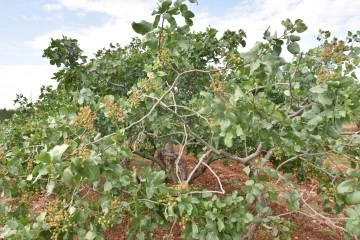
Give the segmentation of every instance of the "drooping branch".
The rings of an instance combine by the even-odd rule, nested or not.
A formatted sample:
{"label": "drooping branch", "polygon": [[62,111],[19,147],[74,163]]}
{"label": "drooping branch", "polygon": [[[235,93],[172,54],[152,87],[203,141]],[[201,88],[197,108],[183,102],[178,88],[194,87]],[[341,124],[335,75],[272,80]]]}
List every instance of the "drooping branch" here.
{"label": "drooping branch", "polygon": [[180,78],[184,75],[189,73],[198,72],[202,73],[217,72],[222,71],[222,69],[214,70],[205,70],[193,69],[191,70],[185,71],[181,73],[178,74],[171,85],[164,93],[160,98],[156,98],[157,100],[156,102],[149,111],[149,112],[139,119],[140,120],[135,121],[125,128],[125,130],[129,130],[129,129],[143,121],[149,116],[153,113],[156,108],[162,101],[175,87]]}
{"label": "drooping branch", "polygon": [[[311,215],[307,214],[303,214],[305,215],[312,218],[317,217],[325,221],[326,224],[330,226],[338,229],[344,232],[348,232],[348,230],[336,224],[333,220],[337,220],[339,219],[334,219],[330,217],[328,217],[320,213],[307,203],[306,198],[305,200],[303,196],[300,200],[312,213]],[[289,183],[294,192],[300,196],[302,196],[296,189],[296,188],[291,182]],[[285,180],[285,177],[278,173],[279,179]],[[298,213],[302,213],[303,212],[297,211]],[[348,220],[345,218],[341,220]]]}
{"label": "drooping branch", "polygon": [[213,156],[208,156],[208,157],[204,159],[205,160],[202,162],[206,164],[202,164],[194,173],[188,183],[191,184],[193,184],[195,180],[199,177],[206,171],[207,167],[206,165],[210,165],[211,163],[215,161],[215,158],[211,157]]}
{"label": "drooping branch", "polygon": [[213,153],[229,158],[229,159],[237,161],[243,164],[246,164],[253,160],[261,154],[262,150],[262,143],[259,144],[257,148],[256,152],[255,152],[244,158],[239,157],[228,152],[224,150],[219,150],[215,148],[210,144],[208,143],[202,138],[193,132],[182,117],[175,112],[169,108],[163,103],[160,105],[172,113],[174,115],[181,121],[185,124],[189,135],[193,136],[196,140],[213,151]]}
{"label": "drooping branch", "polygon": [[[194,69],[191,70],[190,70],[179,73],[172,84],[164,93],[160,98],[156,98],[157,101],[147,113],[142,117],[139,120],[135,121],[129,125],[125,128],[124,129],[125,131],[130,129],[143,121],[152,114],[162,101],[175,87],[177,83],[182,76],[186,74],[198,72],[201,73],[221,72],[225,69],[204,70]],[[93,144],[102,141],[111,137],[115,135],[117,133],[112,133],[93,141],[87,144]]]}
{"label": "drooping branch", "polygon": [[117,87],[122,88],[126,90],[128,88],[125,85],[116,83],[113,82],[108,79],[101,73],[96,70],[91,71],[99,75],[107,84]]}
{"label": "drooping branch", "polygon": [[291,118],[293,118],[302,114],[304,111],[305,110],[317,104],[313,102],[311,103],[310,103],[306,105],[305,105],[298,110],[299,111],[288,113],[288,116]]}
{"label": "drooping branch", "polygon": [[334,150],[330,150],[325,152],[311,153],[307,152],[303,152],[292,157],[284,161],[280,164],[277,166],[276,171],[279,171],[281,168],[282,167],[288,163],[289,163],[298,159],[302,157],[311,156],[321,156],[326,155],[332,152],[334,152]]}
{"label": "drooping branch", "polygon": [[189,175],[186,181],[187,184],[189,184],[189,183],[197,169],[198,169],[204,160],[212,151],[213,150],[209,150],[203,154],[200,158],[197,164],[193,169]]}
{"label": "drooping branch", "polygon": [[[215,154],[229,158],[229,159],[237,161],[243,164],[248,164],[248,163],[256,158],[261,155],[262,149],[262,143],[259,144],[256,151],[248,156],[243,158],[232,154],[224,150],[220,150],[215,148],[210,144],[207,142],[202,138],[192,131],[185,121],[182,116],[181,116],[173,110],[167,105],[164,102],[160,101],[159,104],[162,108],[170,112],[171,113],[183,123],[189,135],[193,136],[197,141],[205,146],[209,149]],[[149,96],[147,97],[151,98],[156,99],[159,101],[160,99],[155,97]]]}
{"label": "drooping branch", "polygon": [[140,152],[141,151],[135,150],[133,151],[132,152],[132,153],[137,155],[141,157],[149,160],[154,162],[160,166],[158,167],[162,168],[160,169],[166,172],[166,167],[163,162],[159,159],[148,154]]}
{"label": "drooping branch", "polygon": [[246,157],[242,158],[229,153],[223,150],[220,150],[220,155],[227,157],[231,159],[239,162],[243,164],[248,164],[248,163],[256,158],[261,155],[263,146],[262,147],[262,143],[260,143],[257,148],[257,150],[253,153],[249,155]]}
{"label": "drooping branch", "polygon": [[[246,95],[250,93],[255,94],[260,90],[265,88],[265,86],[258,86],[249,90],[245,93]],[[280,82],[282,83],[277,83],[271,84],[274,86],[288,86],[289,84],[290,83]]]}

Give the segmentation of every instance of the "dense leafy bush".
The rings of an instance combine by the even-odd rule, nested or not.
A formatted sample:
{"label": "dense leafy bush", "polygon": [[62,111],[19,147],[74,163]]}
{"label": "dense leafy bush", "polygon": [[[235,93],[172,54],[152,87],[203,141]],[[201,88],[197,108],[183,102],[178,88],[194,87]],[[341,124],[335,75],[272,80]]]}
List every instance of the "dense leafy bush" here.
{"label": "dense leafy bush", "polygon": [[[56,90],[44,86],[39,101],[33,105],[19,99],[21,107],[12,120],[1,125],[0,138],[0,187],[4,201],[0,203],[1,225],[0,236],[9,239],[103,239],[105,230],[121,225],[126,218],[130,221],[130,239],[151,239],[156,228],[172,230],[172,226],[179,224],[186,239],[251,239],[259,226],[271,229],[275,239],[283,239],[290,234],[289,223],[280,216],[272,213],[271,203],[284,196],[290,210],[296,212],[307,202],[297,190],[296,180],[283,172],[294,172],[302,180],[309,176],[317,177],[323,186],[324,209],[334,214],[346,211],[346,217],[328,218],[309,206],[312,215],[321,216],[343,230],[346,237],[359,237],[360,204],[359,167],[360,137],[356,134],[341,136],[342,124],[352,121],[360,109],[359,102],[360,89],[355,73],[360,57],[359,34],[350,33],[344,41],[331,37],[329,32],[320,30],[318,47],[302,52],[298,43],[307,27],[300,19],[283,21],[284,30],[280,37],[266,29],[263,41],[256,42],[250,51],[241,50],[246,44],[244,31],[226,31],[220,38],[216,29],[209,28],[204,32],[190,32],[194,15],[184,0],[164,0],[153,13],[154,23],[143,21],[133,23],[133,29],[143,36],[142,40],[135,39],[126,47],[114,46],[98,51],[94,59],[87,60],[75,39],[67,38],[53,40],[43,55],[60,68],[54,75],[59,84]],[[236,191],[227,194],[222,187],[221,179],[210,166],[220,158],[244,164],[244,171],[250,178]],[[191,183],[206,171],[210,171],[218,181],[219,189],[200,189]],[[343,156],[349,164],[346,173],[328,167],[327,154]],[[37,212],[32,207],[32,201],[41,197],[51,202]],[[280,181],[292,189],[280,196],[273,180]],[[196,157],[196,165],[191,165],[181,157],[185,152]],[[287,62],[281,55],[284,50],[290,52],[294,58]],[[177,15],[183,16],[186,25],[180,26]],[[141,167],[145,160],[151,163],[152,168]],[[131,163],[136,168],[127,168],[123,162]]]}

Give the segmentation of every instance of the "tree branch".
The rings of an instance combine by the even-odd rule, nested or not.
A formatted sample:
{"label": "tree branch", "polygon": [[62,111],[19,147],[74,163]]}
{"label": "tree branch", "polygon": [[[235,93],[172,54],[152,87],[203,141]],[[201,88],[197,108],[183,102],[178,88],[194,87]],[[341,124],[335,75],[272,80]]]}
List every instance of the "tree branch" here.
{"label": "tree branch", "polygon": [[243,164],[246,164],[253,160],[257,157],[261,155],[262,149],[262,143],[259,144],[256,151],[252,154],[244,158],[239,157],[228,152],[224,150],[219,150],[215,148],[210,144],[208,143],[203,139],[191,130],[190,128],[182,117],[163,102],[159,98],[148,96],[150,98],[157,99],[159,103],[160,106],[171,113],[181,121],[184,125],[189,135],[193,136],[197,140],[202,144],[212,150],[212,152],[218,155],[220,155],[239,162]]}
{"label": "tree branch", "polygon": [[306,105],[305,105],[298,110],[299,111],[288,113],[288,116],[291,118],[293,118],[302,114],[304,111],[305,110],[317,104],[313,102],[311,103],[310,103]]}
{"label": "tree branch", "polygon": [[215,161],[215,159],[211,156],[209,156],[205,159],[204,159],[203,163],[206,163],[204,164],[202,164],[194,173],[192,177],[189,181],[189,184],[191,184],[206,171],[207,167],[206,165],[210,165],[211,163]]}
{"label": "tree branch", "polygon": [[345,135],[343,136],[350,135],[360,135],[360,131],[356,131],[358,132],[341,132],[341,135]]}
{"label": "tree branch", "polygon": [[135,151],[132,151],[132,153],[137,155],[141,157],[152,161],[159,165],[162,170],[166,172],[166,167],[161,160],[150,155],[145,153],[143,153],[137,150],[133,150]]}
{"label": "tree branch", "polygon": [[182,76],[189,73],[196,72],[206,73],[211,72],[217,72],[222,70],[207,70],[209,71],[203,70],[193,69],[191,70],[185,71],[181,73],[179,73],[172,84],[164,93],[160,98],[156,98],[157,100],[157,101],[152,107],[148,113],[138,120],[134,122],[125,128],[126,131],[144,120],[153,113],[156,108],[162,101],[173,89],[176,85],[180,78]]}
{"label": "tree branch", "polygon": [[193,169],[189,175],[186,181],[186,182],[188,185],[193,176],[195,172],[199,167],[207,156],[212,152],[211,148],[210,150],[206,151],[200,158],[197,164]]}

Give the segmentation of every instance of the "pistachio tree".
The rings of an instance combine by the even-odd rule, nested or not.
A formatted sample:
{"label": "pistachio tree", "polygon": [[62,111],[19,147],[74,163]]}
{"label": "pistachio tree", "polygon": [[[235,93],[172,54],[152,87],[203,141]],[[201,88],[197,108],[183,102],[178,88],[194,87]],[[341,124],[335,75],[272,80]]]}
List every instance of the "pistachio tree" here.
{"label": "pistachio tree", "polygon": [[[301,205],[307,206],[312,215],[326,220],[335,228],[340,229],[348,239],[359,237],[360,204],[359,165],[360,139],[359,132],[342,132],[343,124],[356,120],[360,109],[359,101],[360,89],[356,74],[360,61],[359,33],[349,32],[344,40],[332,37],[329,31],[319,31],[319,44],[307,51],[300,49],[301,34],[308,29],[302,20],[284,20],[281,34],[266,29],[262,38],[246,51],[246,34],[243,30],[219,32],[209,27],[203,32],[191,32],[194,16],[189,6],[197,0],[161,0],[152,14],[153,22],[138,20],[131,25],[143,39],[134,38],[128,46],[122,47],[117,44],[98,51],[92,59],[87,60],[76,39],[65,37],[51,41],[44,53],[51,63],[60,67],[53,77],[58,83],[58,88],[42,87],[39,101],[30,104],[20,96],[17,100],[21,105],[11,120],[0,124],[0,187],[2,199],[0,203],[0,236],[7,239],[104,239],[104,231],[121,226],[125,220],[130,222],[129,239],[152,239],[155,229],[167,229],[170,235],[175,225],[180,227],[185,239],[252,239],[257,230],[263,227],[271,230],[275,239],[284,239],[291,235],[288,221],[272,211],[271,204],[283,196],[289,210],[295,213],[301,212]],[[248,178],[235,192],[225,192],[220,178],[211,167],[215,162],[223,159],[241,164]],[[310,206],[297,189],[298,183],[309,177],[317,178],[321,186],[324,211],[320,212]],[[219,182],[216,189],[201,189],[196,184],[196,179],[207,171]],[[346,160],[347,170],[341,171],[331,165],[329,155]],[[40,198],[47,202],[40,211],[33,210],[32,203]],[[185,154],[195,156],[195,165],[183,160]],[[290,186],[289,191],[280,195],[279,184]],[[283,58],[284,52],[289,52],[292,58]],[[322,212],[334,214],[331,218]]]}

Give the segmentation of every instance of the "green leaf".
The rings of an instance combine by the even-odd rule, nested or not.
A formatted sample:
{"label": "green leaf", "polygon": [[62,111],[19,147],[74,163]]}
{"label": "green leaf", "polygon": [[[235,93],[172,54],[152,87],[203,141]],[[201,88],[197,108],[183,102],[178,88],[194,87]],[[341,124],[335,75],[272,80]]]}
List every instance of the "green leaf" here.
{"label": "green leaf", "polygon": [[189,26],[193,26],[193,21],[191,19],[187,18],[185,18],[185,23]]}
{"label": "green leaf", "polygon": [[227,132],[224,139],[224,143],[227,147],[231,148],[229,147],[232,147],[233,143],[233,136],[234,138],[233,134],[228,132],[228,134]]}
{"label": "green leaf", "polygon": [[132,152],[130,148],[126,147],[125,147],[121,149],[121,152],[120,152],[123,157],[128,158],[132,157]]}
{"label": "green leaf", "polygon": [[97,236],[96,232],[92,231],[88,231],[85,236],[85,239],[88,240],[94,240]]}
{"label": "green leaf", "polygon": [[298,41],[302,38],[301,37],[296,35],[290,35],[289,38],[289,40],[293,42]]}
{"label": "green leaf", "polygon": [[209,198],[213,196],[214,195],[210,192],[203,192],[202,194],[202,198]]}
{"label": "green leaf", "polygon": [[196,239],[197,239],[197,235],[199,232],[197,224],[193,221],[192,222],[192,237]]}
{"label": "green leaf", "polygon": [[247,166],[243,168],[243,170],[246,174],[247,175],[249,176],[250,172],[251,171],[250,166]]}
{"label": "green leaf", "polygon": [[243,136],[245,136],[244,132],[243,131],[243,130],[240,125],[236,125],[235,129],[236,127],[236,136],[241,137],[241,140]]}
{"label": "green leaf", "polygon": [[148,187],[144,190],[146,190],[146,194],[148,199],[151,199],[155,193],[155,190],[153,186],[149,186],[151,187]]}
{"label": "green leaf", "polygon": [[7,224],[10,228],[15,229],[19,226],[19,223],[17,221],[13,221],[11,220],[7,222]]}
{"label": "green leaf", "polygon": [[59,113],[62,115],[67,115],[69,112],[67,108],[66,107],[62,107],[59,109]]}
{"label": "green leaf", "polygon": [[246,186],[253,186],[255,184],[254,180],[247,180],[245,183]]}
{"label": "green leaf", "polygon": [[179,210],[179,214],[182,215],[183,215],[183,214],[185,210],[185,205],[181,203],[180,202],[177,206]]}
{"label": "green leaf", "polygon": [[104,185],[104,192],[110,191],[113,187],[112,183],[110,182],[106,182]]}
{"label": "green leaf", "polygon": [[39,173],[38,171],[39,175],[42,175],[40,176],[45,175],[49,173],[49,166],[42,166],[39,171]]}
{"label": "green leaf", "polygon": [[37,159],[41,162],[45,164],[47,164],[51,163],[51,157],[49,153],[45,151],[41,151]]}
{"label": "green leaf", "polygon": [[52,194],[54,190],[56,185],[55,181],[51,180],[50,181],[47,185],[46,187],[47,193],[47,195],[51,195]]}
{"label": "green leaf", "polygon": [[278,171],[272,170],[270,172],[270,177],[273,179],[277,180],[279,177],[278,173],[276,172]]}
{"label": "green leaf", "polygon": [[299,44],[295,42],[291,42],[287,47],[288,51],[293,54],[298,54],[300,52],[300,48]]}
{"label": "green leaf", "polygon": [[155,204],[152,202],[145,201],[144,204],[145,204],[147,208],[152,209],[155,207]]}
{"label": "green leaf", "polygon": [[190,32],[190,27],[187,25],[185,25],[181,27],[177,27],[179,28],[177,29],[179,34],[186,34]]}
{"label": "green leaf", "polygon": [[244,95],[244,94],[240,87],[238,86],[236,86],[234,96],[236,99],[239,99],[243,97]]}
{"label": "green leaf", "polygon": [[158,39],[156,36],[156,34],[152,32],[150,32],[146,34],[145,35],[142,40],[142,41],[144,45],[149,47],[151,49],[157,49]]}
{"label": "green leaf", "polygon": [[70,146],[66,144],[61,144],[63,145],[58,145],[54,147],[54,148],[49,151],[50,157],[51,155],[51,159],[54,163],[56,161],[60,161],[61,158],[63,154],[67,149]]}
{"label": "green leaf", "polygon": [[213,221],[215,221],[216,217],[211,211],[207,211],[205,214],[205,217],[210,220]]}
{"label": "green leaf", "polygon": [[323,94],[319,94],[318,97],[318,101],[324,106],[328,105],[332,105],[333,102],[334,101]]}
{"label": "green leaf", "polygon": [[356,191],[356,192],[351,193],[348,195],[347,196],[347,203],[350,204],[360,204],[360,191]]}
{"label": "green leaf", "polygon": [[255,70],[256,71],[260,66],[260,62],[261,61],[257,60],[255,62],[250,64],[250,74],[253,74]]}
{"label": "green leaf", "polygon": [[284,120],[283,115],[282,116],[281,112],[277,111],[274,111],[271,115],[274,120],[281,122]]}
{"label": "green leaf", "polygon": [[253,202],[255,200],[255,196],[253,194],[249,193],[246,195],[246,200],[248,204],[249,202],[249,204]]}
{"label": "green leaf", "polygon": [[348,168],[346,171],[346,173],[349,177],[354,178],[359,176],[360,174],[360,172],[357,170],[353,168]]}
{"label": "green leaf", "polygon": [[327,90],[325,89],[320,86],[314,86],[316,87],[312,87],[310,90],[310,92],[315,93],[321,94],[325,92]]}
{"label": "green leaf", "polygon": [[15,146],[15,147],[12,148],[12,151],[15,155],[21,152],[21,149],[20,148]]}
{"label": "green leaf", "polygon": [[180,11],[183,12],[188,11],[188,6],[185,4],[181,4],[179,7]]}
{"label": "green leaf", "polygon": [[153,28],[157,28],[161,17],[161,15],[156,15],[155,19],[153,23]]}
{"label": "green leaf", "polygon": [[141,233],[140,231],[137,235],[137,239],[140,240],[144,240],[145,238],[145,233],[141,231]]}
{"label": "green leaf", "polygon": [[159,13],[163,13],[168,10],[172,3],[172,0],[165,0],[161,5],[160,10],[159,8]]}
{"label": "green leaf", "polygon": [[349,209],[346,209],[346,212],[349,217],[353,219],[357,219],[360,214],[358,214],[358,212],[351,208],[347,208]]}
{"label": "green leaf", "polygon": [[187,19],[189,19],[195,17],[194,13],[191,11],[186,11],[182,13],[183,17]]}
{"label": "green leaf", "polygon": [[100,176],[100,170],[98,166],[92,161],[89,161],[89,160],[85,162],[84,167],[84,168],[79,169],[79,173],[84,177],[87,177],[89,182],[91,183],[99,180]]}
{"label": "green leaf", "polygon": [[244,223],[248,223],[252,222],[254,218],[252,214],[249,212],[247,212],[244,217],[244,219],[243,217]]}
{"label": "green leaf", "polygon": [[218,218],[217,221],[217,227],[219,232],[220,232],[225,228],[224,221],[223,223],[222,219]]}
{"label": "green leaf", "polygon": [[133,22],[132,25],[133,30],[137,33],[143,35],[144,35],[149,32],[153,29],[153,24],[150,23],[144,20],[143,20],[139,23]]}
{"label": "green leaf", "polygon": [[293,28],[293,25],[290,19],[288,18],[285,20],[281,21],[281,24],[286,27],[287,30],[289,30]]}
{"label": "green leaf", "polygon": [[219,237],[217,236],[217,232],[209,232],[206,234],[206,238],[204,239],[209,240],[219,240]]}
{"label": "green leaf", "polygon": [[281,45],[274,45],[273,48],[274,52],[278,55],[276,56],[280,56],[281,52],[282,52],[282,48]]}
{"label": "green leaf", "polygon": [[212,94],[209,92],[201,91],[200,93],[200,97],[201,96],[205,97],[206,100],[211,100],[212,98]]}
{"label": "green leaf", "polygon": [[67,168],[63,171],[62,176],[62,182],[67,183],[72,183],[74,179],[74,176],[70,168]]}
{"label": "green leaf", "polygon": [[328,130],[328,135],[332,138],[336,140],[340,138],[340,134],[336,129],[334,126],[330,126]]}
{"label": "green leaf", "polygon": [[219,99],[214,99],[212,106],[212,109],[217,113],[215,114],[224,115],[224,113],[226,109],[227,108],[225,103],[224,103]]}
{"label": "green leaf", "polygon": [[221,123],[220,121],[221,132],[225,132],[229,127],[231,125],[231,121],[229,119],[225,118],[226,119],[222,119]]}
{"label": "green leaf", "polygon": [[338,79],[339,81],[339,87],[344,88],[346,88],[354,84],[354,79],[353,77],[345,76],[343,77],[342,77]]}
{"label": "green leaf", "polygon": [[36,217],[36,221],[39,222],[43,222],[44,221],[47,214],[48,213],[44,212],[42,213]]}
{"label": "green leaf", "polygon": [[290,192],[292,193],[287,193],[285,194],[285,198],[288,204],[288,208],[292,210],[298,210],[300,206],[300,202],[299,201],[302,197],[303,196],[295,192]]}
{"label": "green leaf", "polygon": [[31,181],[33,177],[33,175],[31,174],[29,174],[26,179],[27,181]]}
{"label": "green leaf", "polygon": [[347,180],[341,183],[337,186],[337,192],[340,193],[344,193],[353,192],[354,190],[355,185],[356,185],[355,181],[351,180]]}
{"label": "green leaf", "polygon": [[296,27],[296,31],[299,33],[305,32],[306,31],[308,27],[303,23],[303,20],[299,19],[298,18],[295,22]]}
{"label": "green leaf", "polygon": [[175,26],[175,27],[177,26],[176,19],[171,15],[167,13],[166,12],[163,16],[170,24],[171,26]]}

